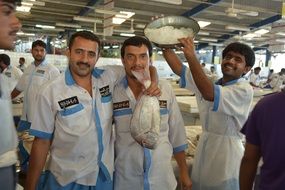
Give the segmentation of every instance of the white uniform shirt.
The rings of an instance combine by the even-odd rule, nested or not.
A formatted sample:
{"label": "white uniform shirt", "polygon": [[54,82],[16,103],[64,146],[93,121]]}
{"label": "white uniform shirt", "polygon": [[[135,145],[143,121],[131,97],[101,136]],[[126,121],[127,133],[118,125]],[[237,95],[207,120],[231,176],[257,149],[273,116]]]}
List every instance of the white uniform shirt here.
{"label": "white uniform shirt", "polygon": [[21,70],[14,66],[10,65],[3,71],[3,74],[7,76],[9,78],[8,83],[9,81],[9,91],[12,92],[12,91],[15,87],[17,84],[23,73]]}
{"label": "white uniform shirt", "polygon": [[23,72],[25,72],[26,69],[26,65],[24,64],[22,65],[18,65],[17,68],[18,68]]}
{"label": "white uniform shirt", "polygon": [[76,84],[68,68],[61,76],[45,85],[40,91],[36,105],[36,113],[31,125],[30,133],[35,136],[46,139],[52,139],[52,143],[50,149],[50,159],[47,168],[55,177],[58,183],[64,186],[72,182],[79,184],[90,186],[95,186],[98,174],[100,168],[108,181],[113,179],[114,161],[114,134],[112,134],[112,95],[114,86],[125,74],[123,67],[113,66],[105,69],[94,69],[92,73],[92,96],[84,89]]}
{"label": "white uniform shirt", "polygon": [[185,87],[195,93],[198,105],[203,132],[199,140],[198,146],[195,155],[192,172],[193,189],[197,190],[201,189],[222,190],[238,190],[239,188],[238,182],[240,162],[243,155],[244,149],[242,142],[242,135],[240,131],[248,116],[253,97],[253,90],[249,83],[243,78],[229,82],[223,86],[219,85],[214,85],[214,102],[206,101],[201,95],[195,84],[189,69],[184,66],[183,68],[181,80],[181,86]]}
{"label": "white uniform shirt", "polygon": [[60,74],[58,69],[53,65],[47,63],[45,59],[41,64],[36,67],[34,63],[28,66],[26,70],[19,81],[16,87],[16,89],[20,91],[24,91],[24,99],[22,115],[21,120],[24,121],[28,121],[26,122],[20,122],[26,126],[19,126],[23,129],[28,129],[30,125],[31,119],[32,121],[34,110],[35,112],[34,104],[37,94],[38,93],[41,86],[45,83],[50,80],[52,80],[58,76]]}
{"label": "white uniform shirt", "polygon": [[0,167],[6,167],[16,163],[17,158],[15,150],[16,150],[17,144],[17,137],[13,120],[12,110],[10,96],[9,88],[7,85],[7,80],[10,80],[9,79],[1,74],[0,75],[0,122],[1,120],[0,129]]}
{"label": "white uniform shirt", "polygon": [[260,78],[261,79],[259,74],[252,73],[250,76],[249,81],[250,82],[257,86],[259,86],[260,82]]}
{"label": "white uniform shirt", "polygon": [[159,86],[163,94],[159,97],[161,118],[160,133],[160,138],[158,143],[156,149],[152,150],[144,148],[133,139],[130,132],[130,123],[134,109],[136,104],[136,100],[131,90],[127,85],[127,81],[126,78],[115,87],[113,100],[114,104],[114,116],[116,136],[115,149],[116,154],[115,163],[115,179],[114,190],[125,190],[132,189],[141,190],[145,189],[154,190],[174,190],[176,186],[176,181],[171,163],[171,160],[173,153],[183,151],[187,148],[186,141],[186,137],[183,119],[179,110],[174,94],[170,85],[165,83],[160,83]]}

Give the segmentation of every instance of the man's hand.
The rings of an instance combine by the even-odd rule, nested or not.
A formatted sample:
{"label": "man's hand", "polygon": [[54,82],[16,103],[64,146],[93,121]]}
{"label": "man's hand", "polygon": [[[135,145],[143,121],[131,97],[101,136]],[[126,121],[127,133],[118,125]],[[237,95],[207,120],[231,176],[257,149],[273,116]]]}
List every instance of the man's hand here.
{"label": "man's hand", "polygon": [[179,178],[181,179],[179,179],[180,185],[180,189],[183,190],[191,190],[192,188],[192,182],[188,174],[188,173],[183,172],[185,173],[180,172]]}
{"label": "man's hand", "polygon": [[195,47],[194,42],[192,38],[188,37],[189,38],[184,38],[178,39],[180,43],[181,42],[183,46],[178,49],[182,50],[185,56],[185,57],[189,57],[190,58],[194,56],[195,56]]}
{"label": "man's hand", "polygon": [[151,82],[151,84],[149,88],[144,91],[145,96],[146,95],[159,97],[160,95],[161,97],[161,91],[158,87],[157,83],[155,82]]}

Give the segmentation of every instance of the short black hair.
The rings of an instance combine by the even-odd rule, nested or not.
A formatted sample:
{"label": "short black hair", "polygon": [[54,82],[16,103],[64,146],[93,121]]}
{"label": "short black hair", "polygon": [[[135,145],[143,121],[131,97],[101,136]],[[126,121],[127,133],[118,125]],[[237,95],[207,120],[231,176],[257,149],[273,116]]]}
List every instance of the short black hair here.
{"label": "short black hair", "polygon": [[124,57],[125,51],[126,46],[133,46],[142,47],[140,46],[144,45],[148,48],[149,56],[150,57],[151,57],[153,52],[152,45],[148,38],[141,36],[133,36],[135,37],[131,37],[125,40],[121,48],[121,57]]}
{"label": "short black hair", "polygon": [[23,57],[21,57],[18,59],[25,62],[25,58]]}
{"label": "short black hair", "polygon": [[235,42],[230,44],[223,50],[222,55],[223,59],[230,51],[241,54],[242,55],[245,57],[246,65],[247,66],[253,67],[253,66],[255,62],[255,55],[253,50],[247,45],[239,42]]}
{"label": "short black hair", "polygon": [[41,40],[37,40],[33,42],[32,45],[32,49],[36,47],[37,46],[44,47],[42,48],[46,49],[46,45],[47,46],[45,42]]}
{"label": "short black hair", "polygon": [[261,68],[262,67],[255,67],[254,70],[259,70],[260,72]]}
{"label": "short black hair", "polygon": [[100,52],[101,43],[99,37],[93,33],[89,31],[80,31],[75,33],[70,37],[69,42],[68,46],[70,50],[72,46],[76,37],[81,37],[85,39],[93,41],[98,43],[98,52]]}
{"label": "short black hair", "polygon": [[0,54],[0,62],[2,62],[6,65],[9,66],[10,64],[10,57],[6,54]]}

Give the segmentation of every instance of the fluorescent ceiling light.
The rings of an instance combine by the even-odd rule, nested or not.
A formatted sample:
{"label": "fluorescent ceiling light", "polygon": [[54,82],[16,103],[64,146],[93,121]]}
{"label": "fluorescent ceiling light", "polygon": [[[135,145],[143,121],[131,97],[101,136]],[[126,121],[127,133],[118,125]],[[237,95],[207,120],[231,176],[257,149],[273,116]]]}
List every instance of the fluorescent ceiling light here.
{"label": "fluorescent ceiling light", "polygon": [[250,31],[250,28],[249,27],[241,26],[231,25],[227,25],[226,24],[225,29],[229,30],[233,30],[246,31]]}
{"label": "fluorescent ceiling light", "polygon": [[23,5],[27,3],[28,3],[39,6],[45,6],[45,2],[32,0],[24,0],[20,3]]}
{"label": "fluorescent ceiling light", "polygon": [[285,36],[285,32],[277,32],[276,35],[278,35]]}
{"label": "fluorescent ceiling light", "polygon": [[285,43],[285,39],[276,39],[276,42],[280,42]]}
{"label": "fluorescent ceiling light", "polygon": [[19,6],[21,7],[17,6],[16,9],[16,11],[23,12],[30,12],[31,7],[29,6]]}
{"label": "fluorescent ceiling light", "polygon": [[36,28],[37,27],[45,29],[55,29],[55,26],[44,25],[36,24]]}
{"label": "fluorescent ceiling light", "polygon": [[181,5],[182,4],[182,0],[151,0],[154,1],[164,3],[173,4],[177,5]]}
{"label": "fluorescent ceiling light", "polygon": [[120,33],[120,36],[131,37],[135,36],[135,34],[131,33]]}
{"label": "fluorescent ceiling light", "polygon": [[259,35],[255,33],[249,33],[247,34],[242,36],[243,38],[252,39],[252,38],[260,36],[261,35]]}
{"label": "fluorescent ceiling light", "polygon": [[265,29],[261,29],[254,32],[256,34],[260,34],[261,35],[265,34],[269,32],[270,31]]}
{"label": "fluorescent ceiling light", "polygon": [[206,41],[213,42],[217,42],[219,40],[212,38],[200,38],[201,41]]}
{"label": "fluorescent ceiling light", "polygon": [[35,36],[35,34],[33,33],[25,33],[21,31],[20,31],[16,33],[18,34],[16,35],[21,36]]}
{"label": "fluorescent ceiling light", "polygon": [[112,23],[115,24],[122,24],[126,19],[114,17],[112,19]]}
{"label": "fluorescent ceiling light", "polygon": [[219,43],[209,43],[210,46],[223,46],[223,44]]}
{"label": "fluorescent ceiling light", "polygon": [[73,20],[78,21],[86,22],[97,23],[102,23],[102,20],[96,19],[89,17],[79,16],[75,16],[74,15]]}
{"label": "fluorescent ceiling light", "polygon": [[198,21],[198,23],[201,29],[202,28],[203,28],[211,24],[211,22],[203,21]]}
{"label": "fluorescent ceiling light", "polygon": [[132,17],[132,16],[136,14],[133,12],[124,11],[120,11],[120,14],[116,14],[116,17],[127,18],[127,19]]}
{"label": "fluorescent ceiling light", "polygon": [[144,24],[136,24],[135,27],[140,29],[144,29],[146,25]]}
{"label": "fluorescent ceiling light", "polygon": [[68,27],[71,28],[81,28],[81,26],[77,24],[65,23],[58,22],[57,21],[56,26]]}
{"label": "fluorescent ceiling light", "polygon": [[199,35],[210,35],[210,33],[208,32],[199,31],[198,34]]}

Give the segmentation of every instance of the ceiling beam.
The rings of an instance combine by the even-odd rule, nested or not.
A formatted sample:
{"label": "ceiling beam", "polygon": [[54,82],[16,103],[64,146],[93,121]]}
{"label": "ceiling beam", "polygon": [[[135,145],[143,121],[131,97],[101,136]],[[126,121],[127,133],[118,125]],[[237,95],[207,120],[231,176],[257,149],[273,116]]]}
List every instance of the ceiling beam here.
{"label": "ceiling beam", "polygon": [[217,3],[223,0],[210,0],[206,3],[202,3],[195,7],[183,13],[182,16],[184,16],[188,17],[193,16],[212,6]]}
{"label": "ceiling beam", "polygon": [[92,11],[94,10],[89,7],[91,7],[99,3],[100,0],[91,0],[87,3],[86,7],[82,8],[79,12],[78,15],[81,16],[85,16]]}

